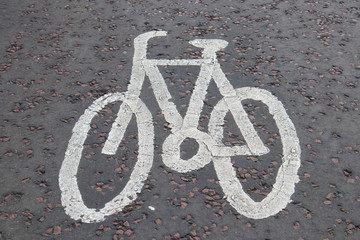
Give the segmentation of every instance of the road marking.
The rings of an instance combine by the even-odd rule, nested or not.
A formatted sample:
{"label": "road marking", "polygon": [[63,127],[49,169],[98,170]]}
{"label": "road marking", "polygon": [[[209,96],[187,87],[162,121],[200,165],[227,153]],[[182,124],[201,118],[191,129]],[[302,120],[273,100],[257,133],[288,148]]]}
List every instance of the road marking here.
{"label": "road marking", "polygon": [[[202,59],[179,59],[175,60],[157,59],[146,59],[147,41],[154,37],[166,36],[166,32],[160,31],[141,34],[135,40],[135,49],[131,79],[126,93],[114,93],[108,94],[98,99],[87,109],[74,126],[73,133],[68,145],[59,175],[59,183],[62,196],[62,200],[66,213],[73,219],[80,219],[84,222],[96,222],[103,221],[105,217],[120,211],[137,198],[152,166],[154,149],[154,131],[151,114],[144,103],[139,98],[144,79],[148,76],[157,101],[166,119],[170,123],[171,133],[164,141],[162,158],[165,165],[172,169],[183,173],[200,169],[212,161],[222,188],[229,203],[241,214],[247,217],[256,219],[265,218],[275,214],[285,208],[294,192],[295,185],[299,180],[297,173],[300,163],[300,147],[295,128],[280,101],[268,91],[250,87],[234,89],[222,71],[216,57],[216,51],[228,46],[226,41],[217,39],[197,39],[189,43],[197,47],[203,48]],[[90,128],[91,121],[96,114],[107,105],[116,101],[122,101],[118,114],[103,148],[102,153],[111,155],[115,154],[132,116],[135,115],[139,133],[139,154],[133,171],[127,184],[121,192],[100,210],[89,208],[84,204],[78,187],[76,175],[81,158],[84,143]],[[245,98],[260,101],[267,105],[279,130],[283,147],[283,158],[272,191],[260,202],[253,201],[244,191],[238,179],[230,157],[240,155],[264,155],[268,153],[268,149],[262,142],[241,103]],[[165,82],[158,68],[159,65],[184,66],[200,66],[200,72],[191,97],[186,115],[182,118],[174,103],[170,101],[171,96]],[[200,131],[197,127],[208,87],[213,78],[223,98],[216,105],[210,117],[208,133]],[[227,112],[231,112],[245,140],[247,145],[228,147],[222,143],[224,118]],[[198,151],[190,160],[183,160],[180,156],[180,144],[187,138],[194,138],[199,145]]]}
{"label": "road marking", "polygon": [[[137,194],[140,193],[143,186],[143,182],[147,179],[148,174],[152,166],[153,158],[153,146],[154,132],[151,114],[143,102],[139,100],[135,103],[128,104],[124,94],[118,93],[110,93],[98,99],[87,109],[74,126],[72,136],[69,142],[65,157],[60,170],[59,177],[59,183],[61,191],[61,200],[67,214],[72,218],[76,220],[80,219],[86,223],[103,221],[105,217],[120,211],[137,198]],[[133,171],[128,182],[118,196],[117,196],[110,201],[100,210],[87,207],[84,203],[80,192],[78,186],[76,177],[83,149],[83,145],[90,129],[90,124],[95,115],[108,104],[118,101],[123,101],[122,106],[126,106],[118,113],[118,118],[128,114],[135,115],[138,127],[139,137],[139,151],[138,158]],[[116,138],[122,139],[122,136],[117,135]],[[119,123],[116,121],[113,126]]]}
{"label": "road marking", "polygon": [[[248,87],[236,89],[237,95],[242,100],[251,99],[263,102],[268,106],[269,112],[273,117],[280,133],[284,156],[276,177],[276,181],[270,193],[260,202],[253,201],[244,191],[240,182],[237,178],[235,169],[232,165],[230,157],[214,157],[214,166],[222,188],[225,194],[227,199],[234,208],[241,214],[247,217],[255,219],[265,218],[275,214],[284,209],[291,200],[289,199],[295,190],[295,185],[299,180],[297,173],[301,161],[300,159],[301,151],[295,128],[287,114],[281,102],[274,96],[266,90]],[[221,100],[215,107],[212,113],[209,124],[209,133],[220,143],[223,137],[223,126],[225,116],[228,111],[225,101]]]}

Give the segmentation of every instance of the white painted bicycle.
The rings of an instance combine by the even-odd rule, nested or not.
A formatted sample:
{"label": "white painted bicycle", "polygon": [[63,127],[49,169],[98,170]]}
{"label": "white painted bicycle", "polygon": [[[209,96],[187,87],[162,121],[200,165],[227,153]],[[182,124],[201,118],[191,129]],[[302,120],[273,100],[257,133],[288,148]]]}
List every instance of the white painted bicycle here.
{"label": "white painted bicycle", "polygon": [[[62,203],[67,214],[72,218],[76,220],[80,219],[84,222],[96,222],[103,221],[105,217],[120,211],[134,200],[140,192],[152,166],[154,151],[154,131],[152,117],[150,112],[139,96],[146,74],[149,78],[157,101],[165,117],[166,121],[170,123],[171,133],[164,141],[162,158],[165,165],[172,169],[183,173],[199,169],[213,161],[219,181],[228,202],[241,214],[250,218],[257,219],[266,218],[279,212],[289,203],[298,179],[297,171],[300,166],[300,150],[299,141],[293,124],[280,101],[268,91],[250,87],[234,89],[221,69],[216,57],[216,52],[229,44],[225,40],[213,39],[197,39],[189,42],[194,46],[203,49],[201,59],[146,59],[148,40],[152,38],[166,36],[166,31],[153,31],[142,34],[135,38],[134,43],[135,48],[131,78],[127,92],[121,93],[111,93],[101,97],[93,102],[75,124],[59,174],[59,181]],[[101,209],[88,208],[84,203],[77,182],[77,173],[82,154],[83,148],[93,117],[108,104],[116,101],[122,101],[118,114],[102,150],[103,154],[114,155],[129,123],[134,113],[137,122],[139,152],[137,161],[129,180],[121,192]],[[260,202],[253,201],[246,193],[236,176],[236,172],[231,162],[231,156],[242,155],[263,155],[268,152],[249,119],[241,103],[245,98],[260,101],[266,104],[278,127],[283,148],[283,159],[271,192]],[[186,115],[182,118],[174,103],[170,101],[171,97],[163,77],[160,72],[158,66],[200,66],[200,72],[191,97]],[[223,98],[215,105],[209,121],[208,132],[198,130],[199,119],[203,106],[203,102],[211,79],[214,80]],[[230,110],[247,144],[248,145],[228,147],[222,143],[224,118]],[[185,138],[195,139],[199,145],[197,153],[190,160],[183,160],[180,156],[180,146]]]}

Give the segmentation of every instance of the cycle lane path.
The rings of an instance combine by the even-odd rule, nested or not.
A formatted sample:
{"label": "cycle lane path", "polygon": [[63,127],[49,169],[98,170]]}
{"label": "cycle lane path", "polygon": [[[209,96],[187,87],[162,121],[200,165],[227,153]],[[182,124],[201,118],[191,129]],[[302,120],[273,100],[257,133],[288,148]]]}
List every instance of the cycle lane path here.
{"label": "cycle lane path", "polygon": [[[100,3],[95,1],[42,4],[34,0],[33,4],[20,5],[13,18],[20,18],[9,35],[1,39],[3,57],[1,73],[3,121],[1,125],[2,157],[2,176],[1,233],[3,239],[36,239],[40,238],[71,239],[122,239],[177,239],[239,239],[357,239],[358,230],[357,207],[359,203],[358,178],[358,107],[357,88],[359,75],[357,54],[358,44],[355,40],[358,35],[356,2],[291,4],[287,2],[266,2],[253,5],[248,2],[192,2],[186,3],[112,2]],[[212,164],[193,172],[181,174],[166,167],[161,158],[163,140],[170,134],[169,126],[157,105],[148,78],[141,92],[141,97],[153,115],[155,134],[154,162],[141,193],[131,206],[102,222],[89,224],[71,219],[65,212],[61,203],[58,179],[59,171],[74,124],[93,101],[108,92],[126,92],[131,73],[134,37],[151,30],[165,30],[169,32],[167,37],[149,43],[148,58],[200,58],[199,49],[190,46],[187,42],[196,38],[223,39],[231,44],[217,55],[222,68],[233,87],[258,87],[270,91],[283,103],[297,131],[302,152],[299,172],[300,182],[296,185],[292,200],[285,210],[272,217],[256,220],[239,215],[225,199]],[[119,105],[115,104],[103,110],[97,119],[93,121],[78,173],[79,186],[87,206],[99,209],[121,191],[134,165],[137,155],[137,127],[133,118],[116,157],[101,155],[101,145],[106,138]],[[244,106],[260,135],[272,151],[270,155],[232,158],[238,177],[247,193],[257,201],[269,193],[281,161],[281,144],[276,126],[264,105],[255,101],[247,101]],[[179,112],[184,116],[198,71],[197,67],[168,67],[161,70]],[[199,129],[206,131],[210,113],[222,96],[213,81],[205,98]],[[242,145],[244,141],[231,115],[227,115],[224,143],[229,146]],[[182,156],[189,159],[198,149],[195,141],[182,144]]]}

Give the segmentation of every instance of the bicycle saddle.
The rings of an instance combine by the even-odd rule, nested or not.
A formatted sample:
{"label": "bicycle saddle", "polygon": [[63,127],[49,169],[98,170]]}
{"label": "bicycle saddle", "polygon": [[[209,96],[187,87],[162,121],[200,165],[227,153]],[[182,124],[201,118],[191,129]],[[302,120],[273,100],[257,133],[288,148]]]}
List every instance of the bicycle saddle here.
{"label": "bicycle saddle", "polygon": [[227,41],[219,39],[196,39],[189,42],[190,44],[196,47],[206,49],[210,49],[215,52],[226,47],[227,47],[228,43]]}

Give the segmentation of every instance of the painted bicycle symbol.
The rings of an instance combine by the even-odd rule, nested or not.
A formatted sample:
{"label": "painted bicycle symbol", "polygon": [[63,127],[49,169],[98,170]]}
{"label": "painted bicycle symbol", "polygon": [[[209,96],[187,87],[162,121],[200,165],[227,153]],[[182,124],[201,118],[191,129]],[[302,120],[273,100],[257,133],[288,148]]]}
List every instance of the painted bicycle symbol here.
{"label": "painted bicycle symbol", "polygon": [[[294,125],[287,114],[282,104],[276,97],[266,90],[249,87],[234,89],[221,69],[216,57],[216,52],[226,47],[229,43],[225,40],[213,39],[197,39],[189,42],[194,46],[203,49],[201,59],[146,59],[148,40],[155,37],[162,37],[168,34],[164,31],[153,31],[142,34],[135,38],[134,43],[135,49],[130,83],[127,92],[107,94],[94,101],[86,110],[76,123],[73,129],[59,174],[59,182],[61,193],[61,200],[67,214],[72,218],[76,220],[80,219],[84,222],[96,222],[103,221],[105,217],[120,211],[136,199],[142,188],[152,166],[154,154],[154,131],[152,115],[140,97],[140,93],[145,77],[148,76],[157,101],[165,117],[166,121],[170,123],[172,133],[164,140],[162,158],[165,165],[172,169],[183,173],[199,169],[212,161],[214,165],[218,179],[228,202],[241,214],[250,218],[257,219],[266,218],[279,212],[290,202],[290,198],[299,179],[297,173],[300,163],[300,146]],[[138,128],[138,142],[139,148],[137,160],[130,178],[122,191],[101,209],[88,208],[84,203],[77,182],[77,173],[83,150],[83,145],[87,137],[91,122],[95,115],[108,104],[117,101],[122,102],[107,139],[102,150],[102,154],[114,155],[119,145],[132,116],[135,115]],[[236,176],[236,172],[231,162],[231,156],[242,155],[255,155],[259,156],[268,153],[268,149],[261,140],[248,117],[241,103],[245,99],[251,99],[260,101],[267,105],[270,113],[273,117],[280,133],[283,150],[282,164],[279,169],[271,192],[261,202],[255,202],[246,193]],[[178,112],[174,103],[170,101],[171,97],[163,77],[160,72],[158,66],[200,66],[200,72],[192,94],[187,112],[184,118]],[[209,84],[213,78],[223,98],[215,105],[209,120],[208,133],[198,130],[199,119]],[[222,144],[224,117],[230,111],[246,142],[246,145],[229,147]],[[185,138],[195,139],[199,145],[197,153],[190,160],[183,160],[180,156],[180,146]]]}

